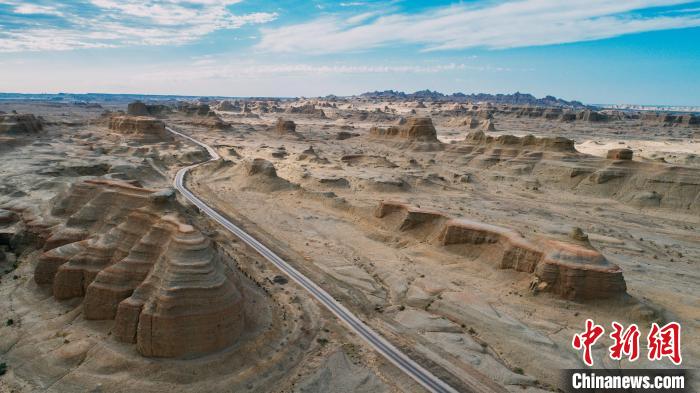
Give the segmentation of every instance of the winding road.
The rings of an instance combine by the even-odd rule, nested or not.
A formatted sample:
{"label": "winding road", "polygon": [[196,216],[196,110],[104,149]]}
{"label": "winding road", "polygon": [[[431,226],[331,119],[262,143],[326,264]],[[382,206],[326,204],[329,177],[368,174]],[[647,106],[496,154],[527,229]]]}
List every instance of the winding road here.
{"label": "winding road", "polygon": [[[174,180],[174,186],[187,199],[205,213],[261,255],[306,290],[331,312],[384,357],[431,392],[440,393],[456,393],[456,390],[411,359],[364,323],[351,312],[311,280],[302,274],[256,239],[232,223],[195,195],[185,186],[184,179],[189,170],[205,163],[218,160],[222,157],[213,148],[187,135],[166,127],[169,132],[186,139],[206,149],[210,156],[210,160],[183,168],[178,171]],[[487,388],[482,387],[477,391],[494,391]]]}

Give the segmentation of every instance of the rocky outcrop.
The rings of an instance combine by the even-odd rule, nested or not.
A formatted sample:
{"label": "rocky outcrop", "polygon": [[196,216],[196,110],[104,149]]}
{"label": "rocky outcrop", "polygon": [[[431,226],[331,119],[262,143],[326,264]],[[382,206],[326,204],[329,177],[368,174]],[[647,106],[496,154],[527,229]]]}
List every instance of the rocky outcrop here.
{"label": "rocky outcrop", "polygon": [[[121,341],[135,343],[138,351],[145,356],[164,357],[195,356],[219,350],[233,344],[241,334],[244,327],[243,298],[225,271],[219,255],[212,246],[210,241],[192,227],[167,216],[160,228],[152,228],[158,233],[148,234],[120,264],[116,264],[95,280],[93,290],[88,289],[88,294],[104,294],[106,299],[122,298],[125,284],[137,282],[144,265],[154,264],[149,273],[131,295],[118,303],[115,319],[114,336]],[[165,236],[167,240],[153,259],[153,250],[146,250],[153,236]],[[109,303],[98,300],[100,304]]]}
{"label": "rocky outcrop", "polygon": [[286,109],[285,112],[291,114],[300,114],[309,116],[321,119],[325,119],[326,117],[325,113],[322,109],[316,108],[314,104],[310,103],[299,106],[291,106]]}
{"label": "rocky outcrop", "polygon": [[127,183],[101,180],[89,180],[75,184],[55,202],[52,216],[63,223],[52,229],[36,267],[34,279],[40,285],[50,285],[57,300],[84,296],[83,312],[86,319],[115,320],[113,332],[117,340],[135,344],[141,355],[157,357],[192,357],[219,350],[235,343],[244,327],[243,298],[213,243],[179,216],[177,203],[171,190],[158,192],[133,186]]}
{"label": "rocky outcrop", "polygon": [[547,238],[538,238],[533,241],[528,240],[514,230],[467,219],[454,219],[440,212],[418,208],[401,202],[383,201],[375,211],[375,216],[381,219],[389,227],[446,248],[455,253],[476,256],[480,260],[502,269],[510,269],[533,274],[533,289],[540,291],[549,291],[568,299],[581,300],[612,297],[626,292],[626,285],[620,268],[606,260],[604,256],[590,246],[587,241],[573,240],[568,242]]}
{"label": "rocky outcrop", "polygon": [[574,141],[570,139],[562,137],[537,137],[530,135],[519,137],[511,135],[500,135],[496,137],[486,135],[483,131],[475,131],[467,134],[464,141],[466,144],[475,145],[483,145],[515,148],[520,149],[565,152],[576,152],[574,145]]}
{"label": "rocky outcrop", "polygon": [[622,160],[632,160],[633,156],[633,151],[629,149],[624,148],[620,148],[618,149],[614,149],[608,150],[607,154],[607,158],[609,159]]}
{"label": "rocky outcrop", "polygon": [[609,120],[607,115],[603,113],[591,110],[585,110],[577,113],[577,120],[591,122],[603,122]]}
{"label": "rocky outcrop", "polygon": [[671,126],[677,125],[684,126],[700,126],[700,116],[689,114],[677,114],[662,112],[646,112],[641,115],[642,122],[653,123],[661,123],[662,125]]}
{"label": "rocky outcrop", "polygon": [[370,135],[379,138],[398,138],[411,141],[430,142],[438,142],[436,130],[430,118],[428,117],[411,117],[406,120],[405,124],[398,126],[393,126],[385,128],[374,127],[370,129]]}
{"label": "rocky outcrop", "polygon": [[492,119],[480,119],[474,116],[470,116],[459,122],[457,126],[465,126],[471,129],[479,129],[485,131],[495,131],[494,123]]}
{"label": "rocky outcrop", "polygon": [[235,105],[229,100],[224,100],[219,103],[219,104],[215,106],[215,109],[219,111],[226,111],[231,112],[236,111],[240,111],[241,109],[239,105]]}
{"label": "rocky outcrop", "polygon": [[117,132],[143,141],[150,142],[167,141],[172,140],[172,135],[166,131],[164,122],[155,118],[140,116],[114,116],[109,119],[108,128]]}
{"label": "rocky outcrop", "polygon": [[178,106],[178,111],[190,118],[186,121],[188,124],[205,127],[210,129],[223,130],[231,129],[231,124],[225,121],[214,111],[211,108],[208,103],[194,102],[195,103],[187,102],[181,102]]}
{"label": "rocky outcrop", "polygon": [[127,115],[134,116],[157,116],[171,112],[171,108],[165,105],[155,104],[146,104],[140,101],[134,101],[136,102],[129,103],[127,107]]}
{"label": "rocky outcrop", "polygon": [[133,116],[147,116],[151,114],[148,111],[147,106],[143,102],[137,101],[135,102],[129,103],[127,107],[127,114]]}
{"label": "rocky outcrop", "polygon": [[237,164],[230,162],[223,162],[213,169],[213,173],[210,174],[212,180],[224,182],[238,189],[266,193],[278,191],[297,189],[298,185],[278,176],[274,164],[262,158],[257,158],[253,159],[247,159]]}
{"label": "rocky outcrop", "polygon": [[281,135],[292,134],[296,134],[296,125],[294,121],[282,119],[283,118],[278,118],[275,127],[276,132]]}
{"label": "rocky outcrop", "polygon": [[0,134],[16,135],[37,134],[43,130],[42,122],[32,114],[0,114]]}

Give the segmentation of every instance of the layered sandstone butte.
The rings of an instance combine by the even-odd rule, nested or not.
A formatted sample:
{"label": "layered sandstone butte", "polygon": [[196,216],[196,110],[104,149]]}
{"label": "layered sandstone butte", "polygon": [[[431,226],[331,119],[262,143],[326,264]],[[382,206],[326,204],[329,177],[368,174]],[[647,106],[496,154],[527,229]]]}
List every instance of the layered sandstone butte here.
{"label": "layered sandstone butte", "polygon": [[311,116],[322,119],[326,118],[325,112],[322,109],[316,108],[314,104],[309,103],[297,107],[293,106],[288,107],[285,112],[292,114],[301,114]]}
{"label": "layered sandstone butte", "polygon": [[293,121],[289,120],[285,120],[281,118],[278,118],[275,127],[276,132],[281,135],[289,134],[293,134],[296,133],[296,125]]}
{"label": "layered sandstone butte", "polygon": [[647,122],[657,122],[661,123],[665,125],[673,125],[696,126],[700,125],[700,116],[695,115],[691,114],[672,114],[668,113],[646,112],[641,117],[642,121]]}
{"label": "layered sandstone butte", "polygon": [[155,116],[171,112],[171,108],[165,105],[153,104],[146,104],[140,101],[134,101],[136,102],[129,103],[127,107],[127,115],[136,116]]}
{"label": "layered sandstone butte", "polygon": [[180,218],[172,191],[161,192],[135,187],[127,183],[102,180],[88,180],[73,185],[54,205],[52,217],[63,222],[51,230],[35,270],[35,282],[51,286],[56,299],[84,297],[83,308],[85,318],[103,320],[115,319],[114,336],[121,341],[135,344],[141,355],[157,357],[192,357],[219,350],[233,344],[241,334],[244,325],[243,299],[219,254],[210,240]]}
{"label": "layered sandstone butte", "polygon": [[452,251],[469,255],[478,255],[478,259],[493,264],[500,269],[511,269],[534,274],[538,290],[547,290],[567,299],[581,300],[612,297],[626,292],[626,286],[621,268],[609,262],[601,253],[594,249],[586,241],[575,241],[567,242],[543,237],[534,242],[526,239],[514,230],[467,219],[453,219],[443,213],[419,208],[400,202],[383,201],[375,211],[375,216],[382,219],[387,225],[400,231],[407,231],[420,238],[445,247],[450,247]]}
{"label": "layered sandstone butte", "polygon": [[149,112],[147,107],[145,103],[138,101],[134,101],[136,102],[129,103],[127,107],[127,113],[128,115],[137,116],[148,116]]}
{"label": "layered sandstone butte", "polygon": [[536,137],[532,135],[528,135],[521,137],[510,135],[500,135],[496,137],[486,135],[483,131],[475,131],[467,134],[464,141],[465,143],[475,145],[486,145],[502,147],[509,147],[521,149],[567,152],[576,152],[574,145],[574,141],[570,139],[562,137]]}
{"label": "layered sandstone butte", "polygon": [[25,134],[35,134],[43,130],[42,122],[32,114],[0,114],[0,134],[20,135]]}
{"label": "layered sandstone butte", "polygon": [[224,100],[215,106],[215,110],[222,111],[240,111],[241,109],[237,102],[235,106],[230,100]]}
{"label": "layered sandstone butte", "polygon": [[633,156],[633,151],[629,149],[623,148],[619,148],[621,149],[614,149],[608,150],[607,154],[607,158],[609,159],[622,160],[632,160]]}
{"label": "layered sandstone butte", "polygon": [[157,141],[172,140],[171,134],[166,131],[164,123],[160,120],[154,118],[142,116],[115,116],[110,118],[109,123],[109,129],[116,131],[122,134],[132,136],[144,141]]}
{"label": "layered sandstone butte", "polygon": [[438,142],[436,130],[430,117],[412,117],[407,119],[405,123],[401,125],[384,128],[374,127],[370,129],[370,135],[375,137],[396,138],[413,141],[428,142]]}

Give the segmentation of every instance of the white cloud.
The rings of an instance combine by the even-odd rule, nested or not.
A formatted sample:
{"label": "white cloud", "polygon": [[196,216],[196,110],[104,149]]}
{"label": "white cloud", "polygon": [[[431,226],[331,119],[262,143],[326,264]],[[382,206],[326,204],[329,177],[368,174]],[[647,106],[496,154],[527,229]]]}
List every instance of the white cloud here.
{"label": "white cloud", "polygon": [[41,15],[51,15],[62,16],[62,13],[54,7],[48,6],[44,6],[33,4],[20,4],[14,8],[14,13],[24,15],[30,15],[34,14]]}
{"label": "white cloud", "polygon": [[522,0],[498,3],[488,2],[484,5],[459,5],[434,9],[415,14],[394,14],[379,17],[369,21],[365,13],[345,19],[334,17],[324,17],[309,22],[272,29],[262,29],[262,39],[257,48],[272,52],[296,52],[318,54],[364,50],[398,44],[419,44],[426,51],[484,47],[494,49],[575,42],[608,38],[630,33],[700,26],[700,14],[687,12],[674,16],[661,15],[656,12],[644,17],[634,11],[655,7],[690,3],[686,0],[575,0],[565,1],[551,0]]}
{"label": "white cloud", "polygon": [[24,26],[0,31],[0,52],[64,50],[85,48],[116,47],[131,45],[153,45],[182,44],[195,41],[208,34],[223,29],[236,29],[245,25],[266,23],[276,19],[277,15],[273,13],[258,12],[239,15],[231,12],[229,6],[241,0],[85,0],[80,1],[55,2],[55,4],[63,6],[59,13],[58,8],[28,3],[15,4],[14,12],[21,15],[48,14],[60,16],[60,23],[52,24],[46,21],[30,20]]}

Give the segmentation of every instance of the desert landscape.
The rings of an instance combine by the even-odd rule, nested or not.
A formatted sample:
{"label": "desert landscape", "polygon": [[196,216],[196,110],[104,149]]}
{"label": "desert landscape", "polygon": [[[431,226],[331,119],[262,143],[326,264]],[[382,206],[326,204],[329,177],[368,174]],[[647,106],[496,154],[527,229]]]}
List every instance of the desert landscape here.
{"label": "desert landscape", "polygon": [[[478,97],[386,91],[344,97],[282,98],[173,97],[104,95],[5,97],[0,101],[0,300],[0,392],[136,392],[411,392],[434,391],[387,357],[307,288],[245,240],[224,227],[177,187],[176,174],[182,173],[182,185],[217,214],[236,225],[347,309],[353,316],[454,392],[554,392],[563,390],[560,370],[582,368],[582,358],[570,343],[589,318],[604,326],[679,322],[683,328],[683,369],[699,369],[700,283],[700,116],[689,112],[610,109],[523,94]],[[674,368],[670,361],[613,361],[607,354],[612,339],[606,335],[592,349],[596,367],[608,369]]]}

